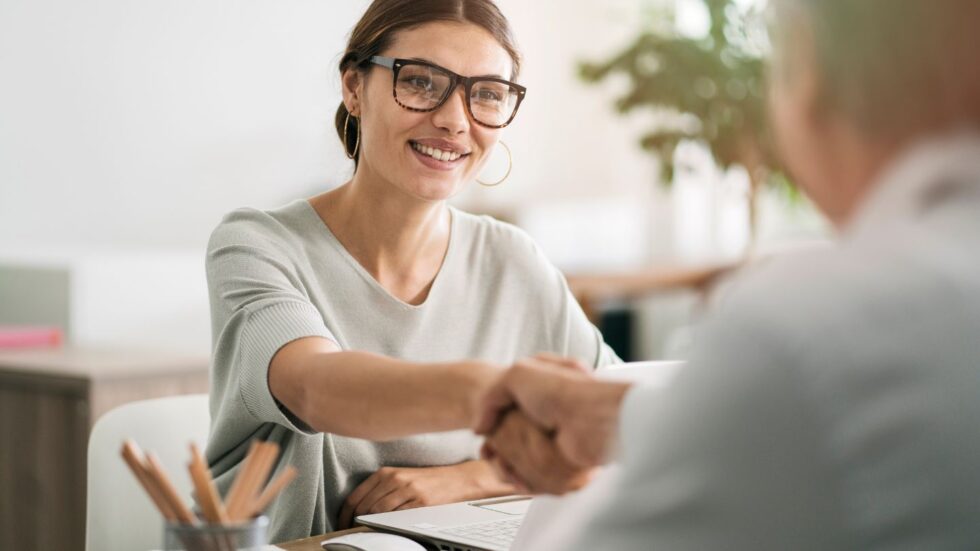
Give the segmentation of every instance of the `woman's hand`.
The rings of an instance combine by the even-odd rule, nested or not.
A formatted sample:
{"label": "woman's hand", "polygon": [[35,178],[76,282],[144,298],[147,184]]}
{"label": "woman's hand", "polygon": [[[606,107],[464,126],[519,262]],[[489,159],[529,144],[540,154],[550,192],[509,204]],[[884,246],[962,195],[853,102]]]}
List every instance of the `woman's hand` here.
{"label": "woman's hand", "polygon": [[511,410],[501,421],[492,435],[484,442],[481,455],[496,468],[500,477],[511,482],[519,493],[541,493],[559,495],[580,489],[588,483],[594,474],[594,469],[570,462],[561,452],[552,437],[544,432],[532,422],[519,410]]}
{"label": "woman's hand", "polygon": [[487,461],[477,460],[448,466],[417,468],[384,467],[375,472],[353,491],[345,501],[339,516],[338,530],[351,527],[356,516],[499,496],[514,493],[513,486],[501,481]]}

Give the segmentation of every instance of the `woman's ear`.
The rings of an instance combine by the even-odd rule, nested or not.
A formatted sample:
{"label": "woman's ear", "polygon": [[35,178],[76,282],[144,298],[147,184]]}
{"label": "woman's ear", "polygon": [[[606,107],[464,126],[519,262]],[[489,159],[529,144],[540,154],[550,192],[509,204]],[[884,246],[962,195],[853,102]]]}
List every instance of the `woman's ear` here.
{"label": "woman's ear", "polygon": [[344,70],[341,78],[342,86],[343,101],[348,111],[351,115],[356,117],[360,115],[360,103],[362,98],[364,81],[362,73],[356,69],[349,69]]}

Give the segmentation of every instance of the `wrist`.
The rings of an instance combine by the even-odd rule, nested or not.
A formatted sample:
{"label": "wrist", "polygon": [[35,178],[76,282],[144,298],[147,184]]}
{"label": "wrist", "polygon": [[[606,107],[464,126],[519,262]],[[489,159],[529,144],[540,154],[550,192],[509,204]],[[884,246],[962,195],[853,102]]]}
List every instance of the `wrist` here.
{"label": "wrist", "polygon": [[458,393],[460,401],[461,418],[466,428],[471,428],[475,426],[481,411],[481,401],[489,390],[498,380],[504,370],[502,367],[485,362],[472,361],[462,363],[459,371],[463,378],[462,384],[459,388],[464,390]]}
{"label": "wrist", "polygon": [[474,460],[463,464],[465,465],[470,487],[473,489],[474,493],[469,499],[480,499],[507,495],[515,493],[516,489],[510,484],[500,479],[490,462],[486,460]]}

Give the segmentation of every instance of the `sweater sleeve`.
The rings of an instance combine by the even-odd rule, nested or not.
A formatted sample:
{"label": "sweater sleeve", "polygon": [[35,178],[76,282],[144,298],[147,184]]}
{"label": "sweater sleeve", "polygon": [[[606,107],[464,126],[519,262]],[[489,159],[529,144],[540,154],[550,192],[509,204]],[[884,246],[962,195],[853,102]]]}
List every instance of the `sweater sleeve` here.
{"label": "sweater sleeve", "polygon": [[525,232],[511,225],[494,221],[492,226],[496,229],[499,251],[499,265],[506,266],[520,279],[513,285],[524,293],[528,303],[536,305],[537,311],[533,314],[542,316],[543,336],[542,343],[547,343],[545,347],[534,352],[547,351],[577,360],[594,370],[623,362],[606,343],[600,331],[588,318],[573,295],[563,274]]}
{"label": "sweater sleeve", "polygon": [[543,275],[544,286],[541,292],[547,294],[548,311],[554,312],[553,322],[557,348],[561,355],[576,359],[594,370],[598,370],[613,364],[618,364],[623,362],[606,342],[599,329],[589,320],[581,306],[573,295],[564,274],[546,258],[542,251],[528,237],[527,241],[537,264],[535,272]]}
{"label": "sweater sleeve", "polygon": [[220,395],[222,403],[237,402],[258,422],[280,424],[292,430],[310,433],[310,429],[275,400],[268,386],[269,363],[274,356],[285,344],[304,337],[321,337],[337,342],[325,325],[321,315],[308,298],[295,266],[300,259],[298,254],[290,255],[288,236],[276,235],[284,230],[258,211],[235,211],[213,232],[208,247],[206,266],[211,306],[213,342],[212,393]]}
{"label": "sweater sleeve", "polygon": [[560,324],[564,326],[566,356],[577,358],[593,369],[598,370],[613,364],[618,364],[623,362],[606,342],[598,328],[588,319],[580,305],[571,292],[564,277],[556,268],[552,268],[556,273],[556,278],[563,297],[560,319]]}

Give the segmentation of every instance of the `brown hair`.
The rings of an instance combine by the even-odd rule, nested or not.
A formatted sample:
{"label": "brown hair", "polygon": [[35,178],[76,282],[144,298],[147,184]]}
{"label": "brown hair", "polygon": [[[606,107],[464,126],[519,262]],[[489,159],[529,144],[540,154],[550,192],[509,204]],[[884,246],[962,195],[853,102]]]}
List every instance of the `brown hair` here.
{"label": "brown hair", "polygon": [[824,107],[844,115],[867,135],[876,138],[903,139],[919,133],[959,126],[980,127],[980,66],[975,59],[980,47],[980,33],[976,28],[980,18],[980,3],[975,0],[776,0],[775,4],[777,49],[792,49],[794,23],[799,22],[812,31],[819,72],[822,80]]}
{"label": "brown hair", "polygon": [[[397,33],[426,23],[443,21],[475,24],[490,33],[509,54],[513,62],[512,79],[516,79],[520,66],[520,56],[513,38],[509,23],[492,0],[374,0],[352,31],[345,53],[338,64],[341,75],[349,68],[364,69],[370,57],[379,54],[388,48]],[[350,117],[346,143],[344,143],[344,130],[348,120],[348,110],[342,101],[335,115],[336,130],[346,151],[353,151],[359,130],[357,119]],[[359,149],[355,156],[355,167],[359,160]]]}

